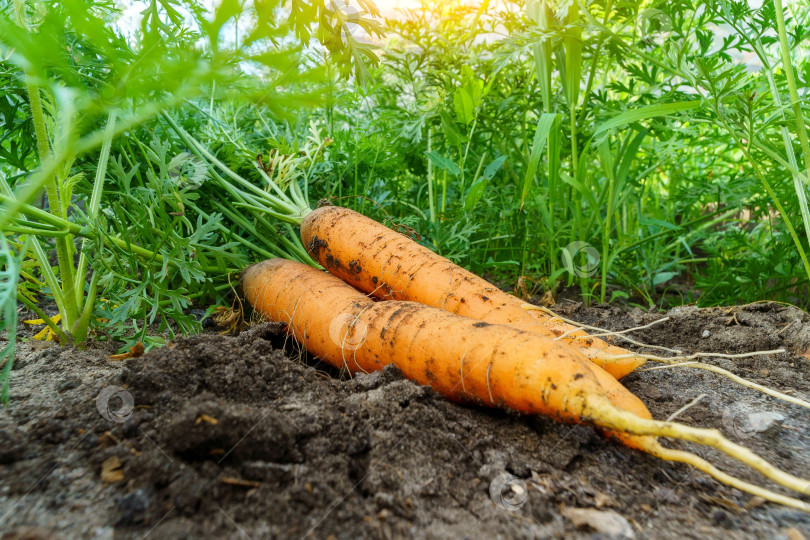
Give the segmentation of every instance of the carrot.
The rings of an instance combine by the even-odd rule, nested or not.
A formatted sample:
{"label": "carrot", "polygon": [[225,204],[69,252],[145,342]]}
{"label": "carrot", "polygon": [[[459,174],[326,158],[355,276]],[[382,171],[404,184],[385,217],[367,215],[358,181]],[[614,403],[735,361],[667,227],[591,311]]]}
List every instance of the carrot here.
{"label": "carrot", "polygon": [[783,472],[743,447],[726,440],[718,431],[695,428],[672,422],[655,421],[641,401],[600,368],[586,360],[580,353],[547,337],[505,325],[488,324],[413,302],[401,301],[373,302],[359,296],[337,278],[296,262],[274,259],[246,268],[241,279],[243,293],[256,310],[271,319],[285,323],[289,331],[307,350],[333,365],[355,371],[369,371],[393,362],[409,379],[431,387],[452,400],[502,407],[529,414],[542,414],[562,421],[592,424],[631,447],[667,460],[688,463],[725,483],[766,499],[810,512],[809,504],[729,476],[695,454],[662,447],[656,437],[670,437],[712,446],[745,463],[781,485],[808,494],[810,482]]}
{"label": "carrot", "polygon": [[[254,309],[271,320],[284,322],[292,336],[309,351],[334,366],[352,372],[370,372],[381,368],[391,361],[390,357],[357,355],[357,351],[368,336],[370,328],[361,316],[376,303],[337,277],[301,263],[283,259],[270,259],[247,268],[241,276],[241,287]],[[616,405],[644,417],[651,418],[642,402],[604,371],[588,364],[599,383],[603,385],[609,398]],[[548,337],[532,336],[534,342],[541,341],[559,356],[580,356],[563,344],[550,341]],[[477,328],[496,326],[464,318]],[[407,302],[407,307],[411,309],[422,304]],[[297,298],[294,304],[284,299]],[[388,332],[383,328],[383,336]],[[583,356],[577,361],[585,361]]]}
{"label": "carrot", "polygon": [[342,207],[326,206],[310,212],[301,224],[301,238],[308,252],[323,266],[355,287],[378,298],[414,301],[460,315],[495,324],[505,324],[551,338],[562,336],[561,340],[577,349],[589,359],[618,379],[644,364],[645,360],[622,348],[611,345],[599,338],[591,337],[584,331],[540,311],[526,311],[524,302],[404,236],[367,217]]}

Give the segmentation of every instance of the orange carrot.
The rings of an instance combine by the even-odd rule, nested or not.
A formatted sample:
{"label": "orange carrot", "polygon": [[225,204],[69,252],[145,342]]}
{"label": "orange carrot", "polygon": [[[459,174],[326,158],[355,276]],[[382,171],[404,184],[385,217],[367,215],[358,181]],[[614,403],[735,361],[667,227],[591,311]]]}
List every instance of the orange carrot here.
{"label": "orange carrot", "polygon": [[800,492],[810,490],[810,483],[779,470],[746,449],[723,438],[720,432],[653,420],[643,403],[603,370],[563,343],[506,325],[494,325],[459,316],[415,302],[399,301],[374,302],[357,294],[337,278],[297,262],[274,259],[246,268],[241,279],[243,293],[256,310],[269,318],[287,324],[289,332],[312,353],[335,366],[355,371],[369,371],[393,362],[409,379],[429,386],[452,400],[502,407],[525,413],[540,414],[568,422],[593,424],[629,446],[668,460],[685,462],[734,487],[771,500],[810,512],[810,505],[729,476],[694,454],[662,447],[655,437],[667,436],[713,446],[746,463],[780,484]]}
{"label": "orange carrot", "polygon": [[[399,351],[411,350],[405,367],[421,384],[429,384],[430,373],[442,371],[425,363],[436,362],[454,346],[463,346],[460,377],[449,376],[435,379],[438,391],[454,401],[482,401],[489,405],[501,405],[521,412],[542,414],[570,421],[580,421],[581,407],[573,403],[583,398],[570,393],[565,403],[560,389],[553,381],[584,380],[576,384],[604,394],[617,405],[644,418],[652,418],[642,402],[608,374],[562,343],[553,341],[549,338],[503,325],[494,325],[455,315],[417,303],[396,301],[375,302],[337,277],[301,263],[282,259],[271,259],[247,268],[242,275],[242,289],[249,303],[261,314],[272,320],[285,323],[290,334],[309,351],[333,366],[355,372],[371,372],[393,362]],[[495,359],[499,360],[499,375],[502,369],[520,371],[513,364],[530,358],[540,374],[517,378],[510,382],[505,376],[495,379],[493,373],[485,374]],[[534,392],[523,387],[521,399],[508,398],[527,380],[543,382]],[[406,324],[411,319],[419,319],[419,324]],[[513,350],[526,351],[515,357]],[[492,396],[501,396],[499,402]]]}
{"label": "orange carrot", "polygon": [[528,311],[522,307],[525,303],[401,234],[375,221],[349,209],[333,206],[327,206],[312,211],[301,224],[301,238],[308,251],[322,266],[362,291],[381,299],[405,300],[418,302],[464,316],[495,324],[505,324],[551,338],[562,336],[562,341],[576,348],[589,359],[618,379],[645,363],[638,358],[609,359],[614,356],[631,355],[629,351],[609,344],[599,338],[591,337],[584,331],[539,311]]}

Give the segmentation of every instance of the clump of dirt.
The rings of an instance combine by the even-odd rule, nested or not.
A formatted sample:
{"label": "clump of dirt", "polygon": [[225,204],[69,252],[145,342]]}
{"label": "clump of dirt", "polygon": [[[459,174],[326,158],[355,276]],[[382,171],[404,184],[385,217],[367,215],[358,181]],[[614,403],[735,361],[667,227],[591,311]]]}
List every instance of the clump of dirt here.
{"label": "clump of dirt", "polygon": [[[267,324],[236,337],[205,334],[177,341],[143,356],[116,363],[106,359],[112,351],[100,345],[84,351],[21,344],[11,383],[11,405],[0,412],[0,527],[8,538],[116,538],[259,537],[283,538],[612,537],[660,538],[713,537],[761,538],[810,533],[810,515],[754,499],[682,465],[665,463],[615,444],[588,427],[565,425],[539,418],[449,403],[429,389],[405,380],[395,368],[348,379],[295,351],[276,325]],[[785,347],[788,352],[738,360],[707,359],[745,377],[807,399],[810,392],[810,360],[803,355],[810,344],[810,318],[799,310],[771,303],[711,311],[685,307],[663,314],[570,304],[558,307],[562,314],[592,325],[622,331],[669,315],[670,320],[631,334],[644,342],[683,350],[734,353]],[[791,473],[804,476],[810,453],[810,411],[786,404],[703,371],[676,368],[630,374],[623,382],[650,407],[656,418],[665,418],[702,395],[678,420],[689,424],[716,427]],[[759,476],[713,452],[698,450],[728,471],[761,484]],[[768,413],[768,429],[748,429],[753,414]]]}

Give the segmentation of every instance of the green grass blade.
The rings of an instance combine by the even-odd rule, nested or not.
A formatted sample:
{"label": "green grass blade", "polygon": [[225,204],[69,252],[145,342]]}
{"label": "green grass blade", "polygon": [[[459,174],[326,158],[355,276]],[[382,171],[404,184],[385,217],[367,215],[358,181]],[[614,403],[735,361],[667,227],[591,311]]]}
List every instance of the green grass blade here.
{"label": "green grass blade", "polygon": [[594,133],[594,138],[612,129],[618,128],[629,124],[650,118],[669,115],[694,109],[701,105],[701,100],[693,100],[695,101],[680,102],[650,105],[626,111],[614,117],[599,125]]}
{"label": "green grass blade", "polygon": [[529,162],[523,184],[521,200],[521,209],[525,201],[531,188],[539,163],[544,148],[549,134],[558,119],[559,115],[554,113],[543,113],[540,117],[538,121],[530,154]]}

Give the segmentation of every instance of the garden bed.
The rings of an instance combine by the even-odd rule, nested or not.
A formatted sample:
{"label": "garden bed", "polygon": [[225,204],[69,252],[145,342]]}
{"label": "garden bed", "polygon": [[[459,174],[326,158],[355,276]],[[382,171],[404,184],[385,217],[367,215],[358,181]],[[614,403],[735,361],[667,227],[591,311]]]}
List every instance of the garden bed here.
{"label": "garden bed", "polygon": [[[0,528],[6,537],[235,538],[498,538],[584,537],[693,538],[805,538],[810,532],[810,515],[763,502],[721,484],[685,466],[666,463],[608,441],[594,429],[447,402],[430,390],[407,381],[394,369],[349,379],[298,352],[274,325],[260,325],[237,337],[201,334],[122,362],[110,361],[111,347],[97,342],[84,351],[34,342],[20,343],[11,382],[10,407],[0,411]],[[662,420],[704,393],[704,397],[677,417],[683,423],[717,428],[790,473],[805,477],[810,455],[810,411],[772,399],[708,372],[678,367],[632,374],[623,381]],[[632,333],[643,342],[695,351],[735,353],[786,348],[788,353],[736,360],[713,359],[709,361],[761,384],[807,399],[810,395],[810,316],[792,307],[767,303],[731,308],[676,308],[667,314],[672,320]],[[557,310],[584,323],[619,330],[647,324],[665,315],[564,303]],[[490,484],[505,472],[517,478],[511,485],[527,487],[527,497],[493,502]],[[762,483],[756,473],[700,448],[736,476]]]}

